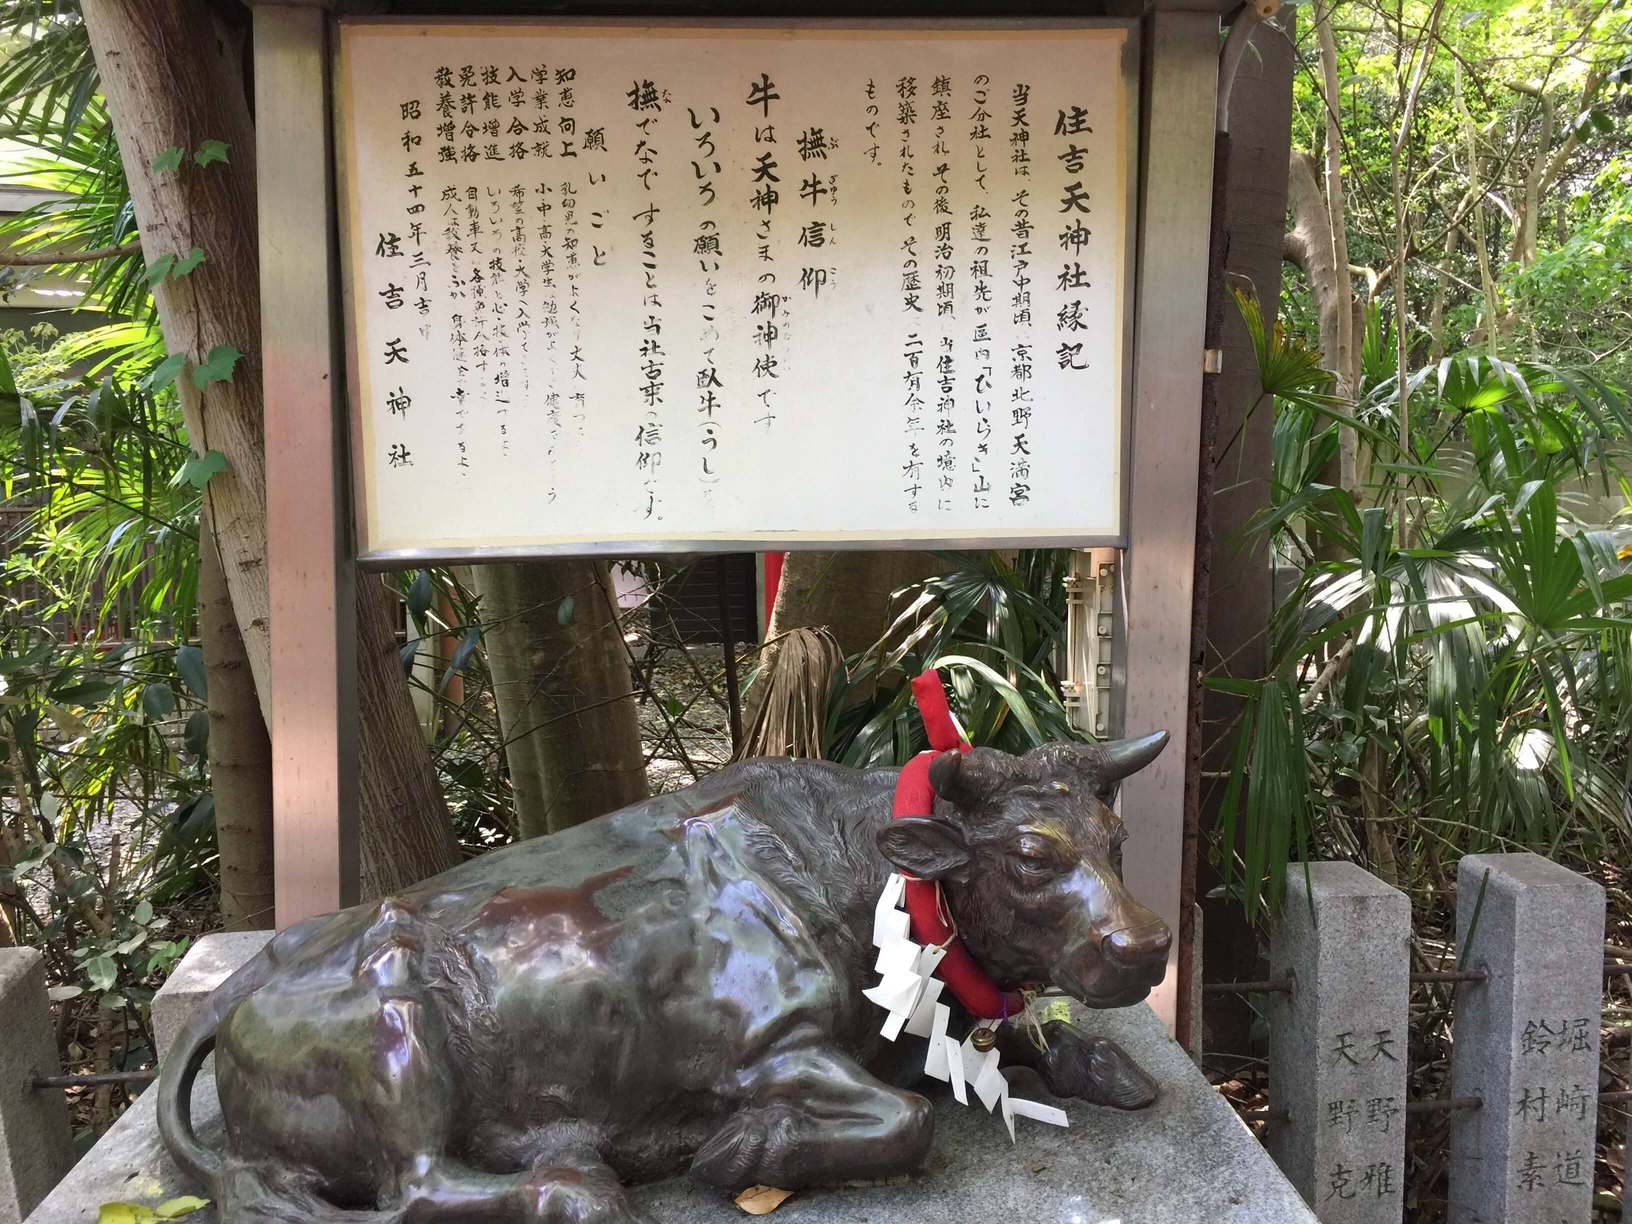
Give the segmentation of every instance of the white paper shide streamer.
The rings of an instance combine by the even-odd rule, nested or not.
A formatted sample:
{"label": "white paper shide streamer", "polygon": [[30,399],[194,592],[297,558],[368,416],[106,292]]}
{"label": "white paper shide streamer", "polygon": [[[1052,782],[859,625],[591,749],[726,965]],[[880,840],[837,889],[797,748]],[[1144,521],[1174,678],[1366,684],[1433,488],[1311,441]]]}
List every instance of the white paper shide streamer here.
{"label": "white paper shide streamer", "polygon": [[[955,1100],[967,1106],[971,1092],[990,1111],[999,1104],[1012,1143],[1015,1138],[1014,1117],[1023,1117],[1063,1127],[1069,1125],[1065,1111],[1038,1102],[1009,1097],[1007,1081],[999,1069],[999,1052],[994,1048],[983,1052],[949,1034],[950,1008],[939,1001],[944,983],[933,974],[946,952],[943,948],[917,944],[910,936],[910,917],[901,907],[906,881],[900,873],[890,874],[875,909],[873,942],[879,953],[874,968],[882,977],[862,994],[889,1014],[880,1031],[887,1040],[895,1041],[903,1031],[928,1040],[925,1074],[950,1083]],[[981,1022],[996,1030],[997,1018]]]}

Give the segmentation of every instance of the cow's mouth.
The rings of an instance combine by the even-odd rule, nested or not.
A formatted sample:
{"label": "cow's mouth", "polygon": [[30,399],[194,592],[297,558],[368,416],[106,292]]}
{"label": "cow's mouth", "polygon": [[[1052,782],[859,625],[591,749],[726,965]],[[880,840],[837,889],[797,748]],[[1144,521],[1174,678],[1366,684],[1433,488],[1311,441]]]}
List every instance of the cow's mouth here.
{"label": "cow's mouth", "polygon": [[1141,975],[1140,979],[1130,981],[1123,979],[1112,982],[1096,982],[1091,987],[1069,972],[1054,974],[1054,982],[1058,987],[1087,1007],[1103,1010],[1131,1006],[1144,1000],[1162,977],[1166,966],[1156,968],[1153,976]]}

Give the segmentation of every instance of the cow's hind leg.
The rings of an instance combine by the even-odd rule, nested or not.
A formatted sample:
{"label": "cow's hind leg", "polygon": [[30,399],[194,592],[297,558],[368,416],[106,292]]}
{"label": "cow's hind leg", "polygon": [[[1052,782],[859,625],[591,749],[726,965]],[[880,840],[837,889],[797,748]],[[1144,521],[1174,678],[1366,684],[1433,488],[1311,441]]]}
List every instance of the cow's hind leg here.
{"label": "cow's hind leg", "polygon": [[840,1181],[886,1178],[912,1172],[924,1161],[933,1136],[933,1118],[929,1102],[922,1096],[885,1085],[848,1057],[826,1047],[809,1047],[769,1054],[749,1074],[744,1106],[697,1152],[691,1167],[692,1177],[730,1190],[758,1183],[787,1188]]}
{"label": "cow's hind leg", "polygon": [[408,1177],[403,1188],[407,1207],[402,1217],[404,1224],[463,1221],[485,1224],[645,1224],[644,1218],[635,1211],[612,1170],[592,1152],[569,1151],[552,1157],[552,1162],[515,1174],[493,1174],[445,1158],[428,1163]]}
{"label": "cow's hind leg", "polygon": [[224,1224],[307,1224],[320,1219],[326,1224],[396,1224],[403,1219],[401,1209],[341,1209],[317,1194],[311,1186],[287,1170],[271,1164],[244,1161],[230,1156],[225,1165],[215,1204],[218,1219]]}

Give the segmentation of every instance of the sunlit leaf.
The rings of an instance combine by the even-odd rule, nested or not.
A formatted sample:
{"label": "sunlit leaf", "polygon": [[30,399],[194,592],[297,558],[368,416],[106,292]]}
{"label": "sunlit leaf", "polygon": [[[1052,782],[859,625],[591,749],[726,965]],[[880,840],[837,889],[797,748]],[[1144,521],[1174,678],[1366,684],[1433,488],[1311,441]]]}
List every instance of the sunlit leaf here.
{"label": "sunlit leaf", "polygon": [[228,162],[228,148],[227,144],[217,139],[209,139],[204,141],[194,153],[194,161],[199,167],[204,167],[216,162]]}
{"label": "sunlit leaf", "polygon": [[230,380],[237,364],[243,355],[239,350],[231,345],[218,345],[211,349],[206,359],[195,367],[192,373],[192,379],[196,387],[202,390],[212,383]]}

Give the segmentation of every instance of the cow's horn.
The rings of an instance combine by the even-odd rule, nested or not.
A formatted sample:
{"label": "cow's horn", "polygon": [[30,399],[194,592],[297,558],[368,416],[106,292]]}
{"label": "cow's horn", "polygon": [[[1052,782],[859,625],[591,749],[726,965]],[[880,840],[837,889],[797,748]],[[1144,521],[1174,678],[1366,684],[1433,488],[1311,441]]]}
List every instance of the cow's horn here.
{"label": "cow's horn", "polygon": [[1099,745],[1101,777],[1104,782],[1120,780],[1142,769],[1153,761],[1167,745],[1170,735],[1163,729],[1141,737],[1106,742]]}
{"label": "cow's horn", "polygon": [[936,795],[955,805],[973,799],[966,772],[963,768],[964,756],[961,752],[954,750],[940,753],[930,763],[928,775],[931,786]]}

